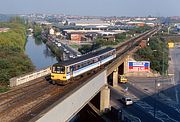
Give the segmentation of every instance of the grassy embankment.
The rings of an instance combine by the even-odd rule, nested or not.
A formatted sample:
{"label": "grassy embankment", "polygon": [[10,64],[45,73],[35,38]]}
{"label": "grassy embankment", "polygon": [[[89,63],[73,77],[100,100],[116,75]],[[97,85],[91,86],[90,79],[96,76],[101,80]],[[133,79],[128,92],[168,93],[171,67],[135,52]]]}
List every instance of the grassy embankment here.
{"label": "grassy embankment", "polygon": [[0,92],[3,92],[8,90],[10,88],[8,87],[10,78],[18,76],[34,70],[34,67],[30,59],[25,55],[24,51],[25,51],[26,35],[26,25],[18,22],[15,22],[11,21],[13,22],[0,23],[0,27],[5,27],[10,28],[8,32],[0,32]]}

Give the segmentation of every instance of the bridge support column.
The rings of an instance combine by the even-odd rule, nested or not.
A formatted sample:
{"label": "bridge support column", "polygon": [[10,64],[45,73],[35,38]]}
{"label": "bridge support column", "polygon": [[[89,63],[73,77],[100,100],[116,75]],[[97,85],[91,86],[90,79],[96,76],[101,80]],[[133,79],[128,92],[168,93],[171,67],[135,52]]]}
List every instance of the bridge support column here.
{"label": "bridge support column", "polygon": [[128,63],[130,55],[129,54],[125,60],[124,65],[124,74],[128,73]]}
{"label": "bridge support column", "polygon": [[116,68],[113,72],[113,81],[112,86],[115,87],[117,86],[118,82],[118,68]]}
{"label": "bridge support column", "polygon": [[104,112],[108,109],[110,108],[110,88],[109,90],[108,86],[106,86],[101,90],[100,95],[100,112]]}

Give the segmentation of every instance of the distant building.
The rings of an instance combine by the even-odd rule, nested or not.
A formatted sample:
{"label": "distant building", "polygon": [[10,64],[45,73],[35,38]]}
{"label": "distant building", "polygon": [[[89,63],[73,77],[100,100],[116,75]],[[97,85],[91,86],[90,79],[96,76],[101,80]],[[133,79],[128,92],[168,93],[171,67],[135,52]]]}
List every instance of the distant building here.
{"label": "distant building", "polygon": [[129,25],[141,26],[139,27],[141,27],[145,25],[145,22],[135,22],[131,21],[126,23]]}
{"label": "distant building", "polygon": [[32,30],[34,29],[30,28],[27,30],[32,33],[34,31]]}
{"label": "distant building", "polygon": [[9,29],[10,28],[0,28],[0,32],[7,32]]}
{"label": "distant building", "polygon": [[155,25],[155,23],[146,23],[147,26],[154,27]]}
{"label": "distant building", "polygon": [[49,31],[50,36],[51,35],[54,35],[55,33],[54,29],[52,27]]}
{"label": "distant building", "polygon": [[71,37],[70,35],[71,40],[76,41],[82,41],[82,38],[84,34],[82,33],[71,33]]}
{"label": "distant building", "polygon": [[56,36],[60,36],[62,34],[60,32],[56,32],[55,34]]}

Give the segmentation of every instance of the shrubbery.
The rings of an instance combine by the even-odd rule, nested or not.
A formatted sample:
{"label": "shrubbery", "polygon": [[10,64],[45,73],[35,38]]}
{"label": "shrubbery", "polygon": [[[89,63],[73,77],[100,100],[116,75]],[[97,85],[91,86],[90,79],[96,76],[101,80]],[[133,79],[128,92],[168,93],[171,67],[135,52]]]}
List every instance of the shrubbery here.
{"label": "shrubbery", "polygon": [[23,23],[23,21],[21,21],[17,18],[15,18],[11,19],[11,22],[1,23],[0,22],[0,27],[6,27],[10,28],[8,32],[1,32],[0,35],[0,86],[5,86],[9,84],[9,79],[16,76],[21,75],[28,72],[32,71],[34,68],[30,60],[24,53],[24,49],[26,41],[26,27]]}
{"label": "shrubbery", "polygon": [[157,37],[153,37],[155,38],[151,38],[149,42],[149,46],[146,47],[139,50],[134,54],[134,58],[139,61],[150,61],[151,65],[151,69],[156,71],[160,73],[161,74],[163,74],[163,70],[165,74],[166,73],[168,66],[168,48],[166,43],[164,39]]}

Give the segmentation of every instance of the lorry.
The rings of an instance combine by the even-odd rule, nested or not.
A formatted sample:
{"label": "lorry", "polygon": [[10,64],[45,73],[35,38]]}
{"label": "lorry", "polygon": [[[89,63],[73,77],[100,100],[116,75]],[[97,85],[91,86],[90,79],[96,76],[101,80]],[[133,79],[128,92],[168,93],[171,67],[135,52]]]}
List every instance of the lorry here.
{"label": "lorry", "polygon": [[125,75],[119,75],[119,79],[118,77],[120,83],[127,83],[128,81],[128,80]]}

